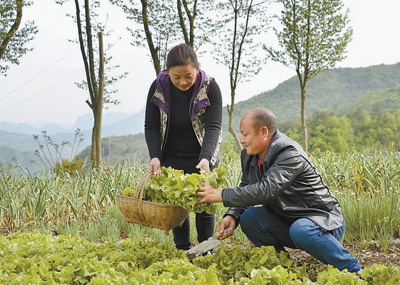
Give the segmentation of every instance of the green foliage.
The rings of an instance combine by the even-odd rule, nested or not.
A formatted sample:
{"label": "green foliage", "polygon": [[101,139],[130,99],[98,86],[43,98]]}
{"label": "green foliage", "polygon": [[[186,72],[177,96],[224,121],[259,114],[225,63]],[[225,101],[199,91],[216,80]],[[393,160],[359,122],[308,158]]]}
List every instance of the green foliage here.
{"label": "green foliage", "polygon": [[154,284],[173,284],[214,285],[225,284],[229,285],[242,284],[250,285],[263,284],[333,284],[337,285],[362,284],[398,284],[400,277],[400,267],[391,265],[387,266],[375,265],[364,269],[362,274],[364,281],[355,274],[337,270],[328,265],[328,269],[320,272],[315,283],[308,278],[305,266],[293,268],[292,263],[282,252],[278,256],[272,247],[249,247],[244,249],[237,247],[226,249],[220,248],[216,254],[197,258],[192,264],[187,258],[184,251],[177,251],[171,243],[161,243],[149,237],[133,239],[127,239],[116,242],[93,243],[77,236],[55,236],[48,234],[42,234],[34,232],[17,233],[6,236],[0,236],[0,284],[7,284]]}
{"label": "green foliage", "polygon": [[117,192],[132,184],[136,184],[143,175],[145,167],[141,164],[128,166],[123,164],[119,164],[111,168],[101,168],[85,173],[75,173],[74,177],[66,173],[56,175],[52,172],[48,171],[37,174],[12,175],[0,172],[0,218],[0,227],[5,231],[14,231],[22,229],[29,229],[39,224],[51,229],[58,223],[75,224],[78,220],[84,222],[96,220],[103,216],[108,206],[115,205],[115,196]]}
{"label": "green foliage", "polygon": [[[360,277],[355,274],[350,274],[346,271],[348,270],[341,271],[329,265],[327,270],[323,271],[318,274],[318,276],[316,284],[325,285],[329,285],[344,284],[348,285],[365,284],[365,282],[359,278]],[[386,284],[384,283],[372,283],[375,284]]]}
{"label": "green foliage", "polygon": [[343,117],[337,117],[332,114],[328,114],[325,112],[317,112],[312,115],[312,121],[308,124],[309,136],[309,149],[313,151],[330,150],[334,152],[342,153],[348,150],[348,137],[350,136],[351,130],[350,122],[347,118]]}
{"label": "green foliage", "polygon": [[[101,280],[109,280],[110,284],[137,284],[135,280],[146,280],[150,283],[165,281],[175,285],[170,277],[189,281],[183,284],[206,284],[206,280],[211,280],[210,284],[260,284],[260,279],[273,284],[314,284],[307,280],[307,267],[291,268],[292,261],[284,255],[274,255],[272,248],[248,247],[248,239],[238,230],[230,240],[236,244],[229,249],[229,245],[220,248],[216,254],[195,259],[191,265],[187,260],[176,261],[172,239],[159,230],[126,223],[115,204],[115,194],[122,189],[139,182],[148,169],[145,165],[119,164],[111,168],[103,168],[72,176],[67,173],[56,175],[48,172],[33,176],[28,174],[17,176],[0,172],[0,228],[6,232],[22,231],[28,236],[7,246],[2,242],[7,238],[12,239],[19,234],[0,237],[0,268],[13,266],[12,272],[0,271],[0,278],[15,278],[15,284],[25,283],[28,279],[37,284],[45,275],[50,285],[52,273],[57,278],[75,278],[83,283],[102,284]],[[388,250],[397,237],[400,224],[400,203],[399,188],[400,162],[398,152],[350,153],[339,154],[328,151],[315,153],[311,156],[322,176],[340,201],[347,223],[345,240],[360,243],[365,249],[371,242],[379,243],[383,250]],[[65,245],[54,245],[49,237],[43,238],[28,232],[37,228],[57,234],[72,235],[82,235],[87,240],[104,242],[113,248],[101,250],[113,252],[112,258],[97,252],[99,247],[75,239],[69,244],[66,237],[59,237]],[[392,285],[397,283],[398,267],[384,266],[364,271],[363,275],[370,284],[385,284],[385,280],[393,280]],[[240,173],[240,164],[238,154],[231,150],[228,144],[223,151],[220,165],[226,167],[228,184],[238,183],[231,173]],[[323,272],[316,280],[317,284],[353,284],[355,274],[328,269],[328,273]],[[118,247],[125,244],[119,239],[128,236],[135,240],[135,246]],[[16,256],[15,249],[20,248],[19,243],[27,244],[17,254],[27,254],[22,257]],[[182,269],[192,270],[193,274],[184,274]],[[159,252],[154,247],[167,250],[166,254]],[[90,252],[86,256],[80,252],[85,252],[86,247]],[[217,214],[221,216],[225,209],[221,208]],[[147,271],[150,267],[155,269],[151,273]],[[37,244],[42,238],[44,245]],[[55,264],[49,270],[48,264]],[[50,252],[53,247],[57,254]],[[42,251],[47,257],[40,256]],[[16,261],[9,262],[12,257]],[[182,253],[177,253],[179,259]]]}
{"label": "green foliage", "polygon": [[62,160],[62,162],[57,162],[55,168],[54,166],[54,170],[55,174],[59,175],[63,173],[67,173],[72,176],[73,175],[82,171],[84,167],[84,163],[79,156],[76,156],[73,161],[70,161],[66,159]]}
{"label": "green foliage", "polygon": [[210,172],[201,171],[200,173],[184,174],[182,171],[174,169],[170,167],[162,167],[160,175],[151,177],[145,186],[145,200],[151,201],[157,203],[178,205],[187,210],[197,213],[205,212],[211,214],[215,213],[218,204],[210,203],[197,204],[199,197],[195,194],[203,181],[217,188],[223,188],[226,184],[226,172],[219,168],[215,168]]}
{"label": "green foliage", "polygon": [[[116,243],[102,243],[96,244],[79,237],[53,236],[31,232],[22,234],[13,234],[6,237],[0,235],[0,243],[2,250],[0,278],[2,284],[92,284],[91,280],[96,277],[103,277],[107,276],[109,284],[113,284],[112,279],[127,276],[132,272],[138,270],[144,270],[152,264],[169,259],[183,257],[183,253],[175,251],[172,244],[166,243],[161,244],[151,239],[124,240]],[[127,282],[123,284],[133,284]]]}
{"label": "green foliage", "polygon": [[392,265],[386,266],[379,264],[375,264],[370,267],[363,270],[362,275],[363,279],[370,283],[371,284],[400,284],[400,268],[397,266]]}
{"label": "green foliage", "polygon": [[378,89],[373,91],[369,90],[364,93],[357,98],[349,105],[342,105],[338,110],[339,113],[349,113],[362,110],[371,112],[372,111],[376,112],[383,111],[389,109],[400,109],[400,96],[399,98],[400,90],[400,85],[398,82],[392,87],[382,89]]}
{"label": "green foliage", "polygon": [[244,277],[249,277],[252,270],[264,267],[268,269],[271,269],[279,265],[287,269],[290,268],[293,272],[297,272],[300,276],[303,273],[302,268],[293,269],[293,261],[289,259],[287,253],[283,252],[277,254],[274,247],[260,247],[250,246],[244,250],[236,245],[230,248],[226,248],[222,247],[217,250],[215,254],[199,257],[193,260],[193,264],[205,269],[211,266],[216,266],[220,280],[230,280],[228,279],[238,280]]}
{"label": "green foliage", "polygon": [[301,83],[305,86],[307,82],[321,71],[334,67],[336,62],[340,61],[345,58],[345,49],[351,38],[352,34],[352,30],[349,24],[349,18],[348,11],[343,12],[343,3],[339,0],[322,0],[310,2],[305,0],[295,1],[281,0],[283,7],[279,19],[282,25],[280,30],[275,30],[279,43],[279,49],[266,48],[272,60],[279,62],[287,66],[294,67],[301,75],[302,79]]}
{"label": "green foliage", "polygon": [[[316,112],[307,119],[308,130],[309,134],[309,152],[325,151],[329,150],[338,153],[346,153],[350,149],[358,151],[373,151],[377,149],[391,151],[400,149],[400,137],[398,131],[398,127],[400,124],[400,109],[389,110],[377,107],[369,112],[365,110],[359,109],[346,115],[336,116],[332,112],[322,111]],[[300,142],[301,136],[301,127],[299,122],[290,121],[280,124],[280,130],[295,140]]]}
{"label": "green foliage", "polygon": [[121,193],[121,195],[130,196],[128,197],[133,197],[135,196],[136,188],[132,186],[131,186],[124,188]]}
{"label": "green foliage", "polygon": [[251,278],[243,278],[237,283],[240,284],[246,285],[249,284],[267,284],[288,285],[292,285],[301,284],[305,285],[310,284],[315,284],[307,278],[298,278],[297,274],[279,265],[271,269],[268,269],[264,267],[258,268],[260,269],[255,269],[251,271]]}
{"label": "green foliage", "polygon": [[[27,47],[27,44],[34,39],[34,36],[38,31],[37,27],[33,21],[26,21],[22,18],[26,7],[30,6],[32,2],[28,0],[2,0],[0,7],[0,75],[5,75],[10,66],[4,63],[19,64],[19,59],[28,52],[32,50],[32,48]],[[22,27],[20,26],[21,22],[25,23]]]}
{"label": "green foliage", "polygon": [[399,193],[400,169],[400,161],[398,152],[383,152],[361,153],[354,152],[350,153],[337,154],[328,151],[321,153],[315,153],[312,158],[325,181],[330,188],[336,195],[342,207],[346,221],[346,235],[345,239],[352,240],[357,240],[365,250],[374,240],[378,242],[384,251],[388,250],[393,242],[393,239],[399,235],[398,230],[400,226],[400,197]]}

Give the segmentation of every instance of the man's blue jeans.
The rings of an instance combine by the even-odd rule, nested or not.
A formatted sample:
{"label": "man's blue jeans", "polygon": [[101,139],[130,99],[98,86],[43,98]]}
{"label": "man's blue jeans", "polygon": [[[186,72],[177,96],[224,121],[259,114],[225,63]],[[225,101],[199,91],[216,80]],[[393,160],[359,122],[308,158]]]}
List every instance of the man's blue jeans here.
{"label": "man's blue jeans", "polygon": [[255,246],[274,246],[278,251],[284,250],[284,246],[291,248],[296,248],[304,250],[317,259],[326,264],[330,264],[340,270],[346,269],[350,272],[356,272],[362,268],[356,258],[351,256],[348,250],[343,247],[340,241],[344,234],[345,228],[345,224],[343,221],[343,226],[332,231],[327,232],[323,230],[310,220],[306,218],[292,219],[288,219],[278,216],[264,207],[254,207],[246,210],[242,215],[240,219],[240,225],[242,230]]}

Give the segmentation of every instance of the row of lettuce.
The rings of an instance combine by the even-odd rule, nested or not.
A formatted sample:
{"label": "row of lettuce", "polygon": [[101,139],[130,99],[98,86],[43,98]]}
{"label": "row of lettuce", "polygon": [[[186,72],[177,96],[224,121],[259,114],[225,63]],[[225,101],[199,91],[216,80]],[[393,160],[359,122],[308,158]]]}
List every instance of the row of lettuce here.
{"label": "row of lettuce", "polygon": [[171,243],[161,243],[149,237],[141,239],[126,239],[116,242],[93,243],[76,236],[57,236],[34,232],[16,233],[6,236],[0,236],[0,284],[194,284],[198,285],[229,284],[381,284],[400,284],[400,267],[392,265],[385,266],[377,264],[363,270],[362,279],[353,273],[338,270],[328,266],[318,274],[314,281],[309,278],[306,265],[300,266],[294,266],[293,261],[285,253],[276,254],[272,247],[254,247],[240,248],[236,246],[223,246],[218,249],[215,254],[199,257],[190,261],[184,251],[176,251]]}

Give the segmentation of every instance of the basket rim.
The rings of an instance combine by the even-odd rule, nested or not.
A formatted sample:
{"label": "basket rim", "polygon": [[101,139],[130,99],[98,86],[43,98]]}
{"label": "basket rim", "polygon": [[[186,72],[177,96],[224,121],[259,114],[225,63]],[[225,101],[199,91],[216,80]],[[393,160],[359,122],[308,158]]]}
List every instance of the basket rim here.
{"label": "basket rim", "polygon": [[118,194],[116,195],[117,199],[122,199],[134,201],[142,203],[144,203],[156,206],[167,207],[178,207],[184,209],[189,212],[190,211],[178,205],[174,204],[169,204],[157,203],[140,199],[136,199],[135,197],[128,196],[126,195]]}

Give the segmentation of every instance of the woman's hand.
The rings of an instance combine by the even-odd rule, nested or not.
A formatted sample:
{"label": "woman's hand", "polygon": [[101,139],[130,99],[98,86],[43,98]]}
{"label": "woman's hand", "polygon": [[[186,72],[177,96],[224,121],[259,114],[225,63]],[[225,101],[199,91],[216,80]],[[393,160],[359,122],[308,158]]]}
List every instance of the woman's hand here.
{"label": "woman's hand", "polygon": [[196,167],[198,169],[203,170],[207,172],[210,172],[210,168],[209,161],[207,159],[203,158],[198,164]]}
{"label": "woman's hand", "polygon": [[161,174],[160,163],[160,159],[158,158],[152,158],[149,165],[151,175],[157,176]]}
{"label": "woman's hand", "polygon": [[200,188],[196,191],[196,195],[202,197],[202,199],[198,200],[197,203],[199,204],[207,202],[213,203],[218,202],[222,202],[222,190],[216,188],[209,184],[202,182]]}

